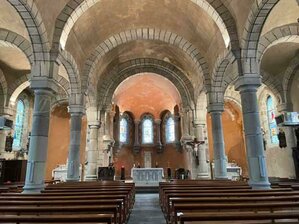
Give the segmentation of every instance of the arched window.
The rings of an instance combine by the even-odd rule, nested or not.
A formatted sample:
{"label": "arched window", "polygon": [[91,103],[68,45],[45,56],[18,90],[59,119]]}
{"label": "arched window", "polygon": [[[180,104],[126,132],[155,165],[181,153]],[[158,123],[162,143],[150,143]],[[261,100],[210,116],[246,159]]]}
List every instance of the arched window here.
{"label": "arched window", "polygon": [[128,121],[124,116],[122,119],[121,117],[120,124],[120,136],[119,136],[121,144],[122,143],[128,143]]}
{"label": "arched window", "polygon": [[147,117],[143,119],[142,124],[142,143],[145,144],[152,144],[154,140],[153,137],[153,120],[151,118]]}
{"label": "arched window", "polygon": [[22,145],[23,130],[24,124],[25,110],[25,106],[23,101],[22,100],[18,100],[17,105],[17,111],[15,123],[14,134],[13,149],[19,149],[23,146]]}
{"label": "arched window", "polygon": [[277,126],[275,118],[274,107],[274,105],[273,100],[271,96],[268,96],[267,101],[267,113],[269,129],[269,134],[271,142],[272,143],[276,144],[278,143],[277,130]]}
{"label": "arched window", "polygon": [[167,143],[174,142],[175,140],[175,126],[174,119],[172,117],[168,117],[170,118],[167,118],[165,127],[166,135],[166,141]]}

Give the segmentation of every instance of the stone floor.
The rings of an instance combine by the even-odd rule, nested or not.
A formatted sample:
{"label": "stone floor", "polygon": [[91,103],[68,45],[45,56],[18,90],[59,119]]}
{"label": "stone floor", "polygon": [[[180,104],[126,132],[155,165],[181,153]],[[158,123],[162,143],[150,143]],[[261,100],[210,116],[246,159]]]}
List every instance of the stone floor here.
{"label": "stone floor", "polygon": [[159,202],[159,195],[155,193],[150,193],[146,194],[136,194],[135,199],[135,203],[131,214],[129,220],[128,224],[166,224],[166,222],[163,214],[160,207]]}

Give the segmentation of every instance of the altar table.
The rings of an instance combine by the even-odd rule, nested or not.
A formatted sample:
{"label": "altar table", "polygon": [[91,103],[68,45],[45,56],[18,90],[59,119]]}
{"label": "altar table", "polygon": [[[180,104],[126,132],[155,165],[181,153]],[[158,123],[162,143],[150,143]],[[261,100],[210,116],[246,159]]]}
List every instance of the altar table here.
{"label": "altar table", "polygon": [[163,168],[132,168],[131,171],[131,177],[133,178],[133,182],[137,185],[142,186],[142,185],[146,186],[150,185],[151,186],[158,186],[164,176],[164,172]]}

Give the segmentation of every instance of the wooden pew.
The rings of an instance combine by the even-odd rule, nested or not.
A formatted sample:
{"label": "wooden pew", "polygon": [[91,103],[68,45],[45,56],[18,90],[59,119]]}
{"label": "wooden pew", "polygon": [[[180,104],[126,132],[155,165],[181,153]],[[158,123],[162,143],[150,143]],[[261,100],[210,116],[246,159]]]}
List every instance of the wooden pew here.
{"label": "wooden pew", "polygon": [[[50,207],[50,211],[55,214],[64,211],[64,207],[69,208],[69,213],[74,208],[75,213],[94,213],[97,206],[99,212],[106,212],[113,213],[114,220],[118,223],[125,223],[125,221],[128,217],[129,213],[129,209],[133,206],[134,201],[135,185],[133,184],[126,184],[112,181],[103,183],[99,182],[77,183],[61,183],[48,185],[42,194],[30,194],[8,193],[2,193],[0,197],[0,212],[7,213],[20,212],[24,213],[25,211],[29,213],[34,211],[34,207],[36,211],[34,214],[46,213],[45,207]],[[32,206],[29,207],[22,212],[22,206]],[[12,206],[14,207],[8,207],[8,205]],[[83,209],[79,210],[81,206]]]}
{"label": "wooden pew", "polygon": [[198,213],[213,212],[218,213],[222,213],[230,211],[245,211],[257,213],[267,211],[272,213],[278,210],[278,211],[287,210],[285,211],[295,210],[299,213],[299,202],[292,202],[286,201],[288,202],[275,202],[270,203],[264,202],[248,203],[237,203],[233,204],[229,203],[219,203],[207,204],[201,203],[177,204],[173,206],[173,210],[170,219],[171,223],[177,223],[178,215],[186,213],[194,213],[192,212]]}
{"label": "wooden pew", "polygon": [[121,199],[111,199],[107,200],[73,200],[69,201],[67,200],[53,201],[49,200],[43,201],[38,200],[36,201],[23,201],[19,200],[13,201],[12,200],[6,201],[1,201],[0,199],[0,209],[2,206],[5,211],[5,208],[14,206],[15,207],[24,207],[24,206],[41,208],[46,207],[54,207],[61,206],[65,207],[72,206],[87,206],[108,205],[115,205],[119,208],[117,216],[118,216],[121,223],[124,223],[126,218],[126,214],[124,209],[123,206],[123,200]]}
{"label": "wooden pew", "polygon": [[169,198],[172,197],[187,197],[191,196],[198,197],[202,196],[207,197],[217,197],[224,196],[222,197],[231,196],[256,196],[263,195],[261,196],[273,195],[271,196],[280,195],[295,195],[299,194],[299,191],[294,191],[290,188],[277,189],[265,190],[240,189],[234,189],[214,190],[216,189],[211,190],[207,190],[195,189],[191,188],[189,189],[173,189],[165,190],[163,194],[162,198],[160,198],[160,202],[163,210],[165,209],[169,202]]}
{"label": "wooden pew", "polygon": [[[204,221],[214,221],[211,223],[214,223],[218,221],[218,223],[222,223],[225,221],[235,221],[232,223],[238,223],[243,224],[250,221],[271,221],[270,223],[274,223],[272,221],[282,219],[291,219],[295,220],[291,223],[298,223],[299,216],[299,212],[298,211],[294,211],[288,212],[283,211],[283,212],[270,213],[264,212],[260,213],[246,212],[234,212],[218,213],[220,212],[214,213],[184,213],[179,216],[179,223],[181,224],[194,223],[201,223]],[[277,223],[283,223],[283,221],[277,221],[279,222],[274,222]],[[234,222],[236,221],[241,221],[239,222]],[[260,222],[255,222],[258,223]]]}
{"label": "wooden pew", "polygon": [[42,206],[44,207],[31,206],[25,205],[27,206],[9,206],[1,207],[0,205],[0,215],[53,215],[57,215],[84,214],[99,214],[97,213],[113,214],[113,223],[118,224],[116,223],[121,223],[122,221],[120,216],[118,216],[119,212],[119,207],[116,205],[79,205],[57,206]]}
{"label": "wooden pew", "polygon": [[112,224],[113,222],[113,215],[111,214],[83,214],[75,215],[77,214],[74,214],[70,215],[42,215],[38,216],[34,215],[1,215],[0,218],[0,223],[18,223],[16,224],[23,223],[38,223],[42,224],[47,223],[79,223],[95,223]]}

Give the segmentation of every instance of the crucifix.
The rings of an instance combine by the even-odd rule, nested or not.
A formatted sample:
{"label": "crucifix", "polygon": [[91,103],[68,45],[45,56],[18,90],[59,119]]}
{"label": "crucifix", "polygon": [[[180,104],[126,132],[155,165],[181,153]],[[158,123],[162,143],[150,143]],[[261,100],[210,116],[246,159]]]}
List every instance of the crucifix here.
{"label": "crucifix", "polygon": [[197,138],[194,138],[194,140],[186,143],[187,145],[191,146],[193,151],[193,155],[195,156],[197,165],[198,165],[199,161],[198,154],[199,154],[198,150],[199,152],[199,146],[205,143],[205,141],[198,141]]}

